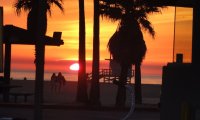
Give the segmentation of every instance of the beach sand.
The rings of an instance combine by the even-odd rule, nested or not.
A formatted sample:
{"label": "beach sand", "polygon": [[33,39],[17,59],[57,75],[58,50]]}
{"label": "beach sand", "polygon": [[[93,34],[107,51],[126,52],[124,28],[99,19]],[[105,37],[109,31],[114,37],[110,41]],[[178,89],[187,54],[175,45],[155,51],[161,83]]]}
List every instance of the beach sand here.
{"label": "beach sand", "polygon": [[[106,111],[102,111],[78,109],[44,109],[43,112],[44,110],[43,116],[44,114],[44,120],[99,120],[120,120],[124,116],[127,114],[128,110],[122,111],[116,111],[110,110]],[[56,92],[51,90],[51,88],[50,81],[44,81],[44,103],[47,104],[55,104],[63,106],[66,105],[70,105],[77,104],[76,101],[76,94],[77,82],[68,81],[64,87],[62,87],[60,92]],[[100,86],[100,99],[102,106],[109,107],[114,107],[117,88],[117,86],[111,83],[101,83]],[[142,86],[143,105],[144,104],[152,104],[156,105],[159,101],[160,93],[160,85],[154,85],[146,84]],[[0,117],[5,116],[19,117],[26,118],[29,120],[33,120],[33,109],[27,108],[20,108],[14,107],[16,108],[8,107],[0,107]],[[28,80],[12,80],[11,83],[13,85],[18,85],[23,86],[19,88],[15,88],[11,89],[11,92],[27,92],[34,93],[34,82],[36,81]],[[159,111],[135,111],[133,117],[131,117],[135,120],[159,120]],[[131,94],[127,93],[127,99],[126,106],[130,106],[131,101],[130,100],[130,95]],[[35,97],[31,96],[28,99],[28,100],[27,104],[32,103],[33,103]],[[18,102],[20,105],[20,103],[24,104],[23,99],[22,97],[18,98]],[[10,102],[14,104],[14,98],[10,98]],[[2,97],[1,99],[0,103],[1,101],[2,103]],[[89,93],[89,89],[88,87],[88,91]],[[87,85],[90,86],[90,84]]]}
{"label": "beach sand", "polygon": [[[61,87],[61,90],[59,91],[55,91],[51,89],[51,86],[50,81],[44,81],[44,102],[47,103],[72,103],[76,101],[77,83],[78,82],[71,81],[67,81],[65,85],[66,86]],[[100,100],[103,106],[111,106],[115,104],[115,99],[117,90],[117,86],[111,83],[101,83],[100,86]],[[160,96],[160,92],[161,86],[159,85],[147,84],[143,84],[142,87],[142,91],[143,103],[153,104],[157,104],[159,101]],[[34,82],[36,81],[30,80],[12,80],[11,83],[11,85],[16,85],[23,86],[19,88],[15,88],[11,89],[11,92],[25,92],[34,93]],[[129,100],[130,95],[128,91],[127,94],[127,103],[128,105],[130,101]],[[28,102],[33,102],[33,96],[29,98],[28,97]],[[89,82],[88,85],[88,93],[89,95],[90,86]],[[19,98],[19,102],[23,100]]]}

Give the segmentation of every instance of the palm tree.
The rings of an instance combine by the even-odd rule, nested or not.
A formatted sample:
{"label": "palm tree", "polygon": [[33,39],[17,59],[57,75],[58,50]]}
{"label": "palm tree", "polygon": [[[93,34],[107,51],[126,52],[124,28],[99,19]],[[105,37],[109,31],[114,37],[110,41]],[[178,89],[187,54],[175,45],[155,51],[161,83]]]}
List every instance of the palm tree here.
{"label": "palm tree", "polygon": [[42,120],[42,108],[41,104],[43,101],[43,91],[44,71],[44,60],[45,46],[43,42],[43,37],[45,36],[47,27],[47,12],[48,10],[50,14],[51,12],[50,6],[54,3],[63,11],[63,8],[61,2],[63,1],[59,0],[39,0],[41,1],[35,0],[18,0],[15,4],[16,11],[18,15],[22,12],[20,11],[23,10],[30,12],[28,13],[27,28],[30,34],[34,37],[35,43],[35,53],[36,57],[35,61],[36,65],[36,72],[35,89],[35,93],[34,108],[35,106],[34,113],[34,119],[37,120]]}
{"label": "palm tree", "polygon": [[92,72],[92,77],[90,93],[90,101],[91,105],[99,105],[97,106],[101,105],[100,100],[100,94],[99,77],[99,1],[97,0],[92,1],[94,2],[94,18],[93,35],[93,55]]}
{"label": "palm tree", "polygon": [[[22,10],[26,12],[28,12],[27,24],[27,28],[29,32],[33,34],[38,31],[34,30],[36,29],[37,19],[36,21],[37,17],[36,14],[38,7],[37,5],[34,5],[34,0],[17,0],[15,4],[14,5],[14,6],[16,10],[17,15],[20,15],[22,11]],[[46,15],[47,11],[51,17],[51,7],[54,3],[63,13],[64,9],[62,5],[62,0],[44,0],[44,4],[42,5],[41,5],[44,10],[43,11],[43,15],[39,17],[41,17],[41,21],[40,22],[42,26],[41,32],[43,33],[40,33],[44,35],[46,34],[47,26],[47,13]]]}
{"label": "palm tree", "polygon": [[84,4],[84,0],[79,0],[79,62],[80,68],[78,72],[78,79],[77,94],[76,98],[77,102],[82,102],[86,103],[88,101],[87,88],[86,70],[86,66],[85,53],[85,21]]}
{"label": "palm tree", "polygon": [[110,1],[105,0],[101,0],[101,4],[100,7],[101,11],[101,15],[114,21],[120,20],[120,23],[117,30],[110,39],[108,45],[109,50],[113,57],[113,59],[120,63],[121,67],[122,67],[119,81],[117,97],[116,98],[116,105],[120,106],[124,106],[126,97],[125,95],[126,91],[124,86],[122,84],[126,84],[127,78],[128,67],[132,64],[133,65],[135,65],[135,74],[135,87],[136,99],[136,103],[141,103],[141,75],[140,68],[141,64],[146,52],[146,46],[143,38],[142,29],[148,31],[148,32],[154,39],[155,32],[150,21],[148,19],[148,14],[153,13],[160,12],[161,8],[152,6],[147,6],[147,2],[146,4],[144,0],[108,0]]}

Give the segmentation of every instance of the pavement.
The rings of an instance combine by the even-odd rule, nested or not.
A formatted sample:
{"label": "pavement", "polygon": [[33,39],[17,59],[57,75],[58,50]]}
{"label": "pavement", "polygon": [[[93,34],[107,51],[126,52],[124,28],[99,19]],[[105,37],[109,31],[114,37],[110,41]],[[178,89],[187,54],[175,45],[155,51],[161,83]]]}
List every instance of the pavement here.
{"label": "pavement", "polygon": [[[95,109],[80,107],[71,107],[54,105],[46,105],[43,110],[43,120],[90,120],[124,120],[123,118],[128,114],[129,110],[130,109],[117,109],[113,107],[110,107],[108,110],[108,107],[104,107],[100,109]],[[24,107],[21,104],[22,107],[19,107],[20,105],[19,106],[15,107],[1,106],[0,109],[0,118],[3,117],[21,118],[25,118],[25,120],[33,120],[34,116],[33,118],[34,113],[32,107],[28,106]],[[135,111],[131,114],[129,119],[125,119],[128,120],[159,120],[160,118],[160,114],[159,109],[151,108],[146,106],[144,108],[142,104],[140,107],[136,107]]]}
{"label": "pavement", "polygon": [[[43,120],[94,120],[159,120],[160,118],[160,111],[157,105],[149,104],[144,104],[136,105],[135,109],[128,119],[123,119],[128,113],[130,109],[131,108],[125,107],[127,108],[117,108],[110,106],[103,106],[99,108],[93,107],[89,107],[84,105],[78,104],[69,104],[71,105],[65,104],[44,104],[43,107]],[[33,120],[34,110],[32,104],[20,103],[19,104],[13,103],[1,103],[0,106],[0,118],[4,117],[9,118],[23,118],[26,120]]]}
{"label": "pavement", "polygon": [[[89,107],[79,103],[75,103],[76,93],[76,87],[77,89],[76,83],[72,82],[68,82],[66,86],[62,90],[59,94],[51,91],[50,83],[45,82],[45,87],[44,91],[45,95],[44,94],[45,99],[44,103],[42,107],[43,116],[43,120],[160,120],[160,111],[158,107],[159,97],[160,85],[143,85],[143,103],[135,106],[135,110],[134,110],[129,119],[123,119],[128,113],[130,109],[130,105],[131,101],[129,99],[130,94],[127,94],[127,101],[126,108],[121,109],[114,107],[115,99],[115,94],[117,90],[117,86],[110,84],[101,84],[101,97],[102,107]],[[34,97],[32,96],[28,98],[28,102],[24,103],[21,97],[16,104],[12,97],[10,103],[4,103],[0,101],[0,120],[3,120],[2,117],[11,118],[24,118],[24,120],[34,120],[34,105],[33,107]],[[21,85],[25,86],[21,89],[16,89],[15,92],[22,92],[20,91],[33,92],[34,85],[32,81],[27,81],[12,81],[14,85]]]}

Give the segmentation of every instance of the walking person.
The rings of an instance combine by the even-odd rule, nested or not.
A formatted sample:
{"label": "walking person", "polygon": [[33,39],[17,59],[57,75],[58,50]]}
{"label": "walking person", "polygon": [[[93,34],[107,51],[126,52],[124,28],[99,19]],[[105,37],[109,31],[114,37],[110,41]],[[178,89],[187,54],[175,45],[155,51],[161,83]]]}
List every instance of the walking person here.
{"label": "walking person", "polygon": [[64,86],[66,82],[64,77],[61,72],[59,72],[57,77],[58,81],[59,86],[58,84],[59,88],[58,86],[60,92],[62,86],[63,87]]}
{"label": "walking person", "polygon": [[56,91],[57,87],[57,84],[56,86],[57,83],[56,84],[57,81],[57,77],[55,73],[53,73],[51,77],[51,89],[52,91]]}

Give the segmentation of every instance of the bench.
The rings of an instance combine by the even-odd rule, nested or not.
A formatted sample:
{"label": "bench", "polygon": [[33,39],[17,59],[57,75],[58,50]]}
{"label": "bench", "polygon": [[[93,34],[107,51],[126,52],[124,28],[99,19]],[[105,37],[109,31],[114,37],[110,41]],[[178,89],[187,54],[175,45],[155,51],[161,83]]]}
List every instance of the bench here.
{"label": "bench", "polygon": [[28,97],[34,95],[33,93],[9,93],[9,95],[14,97],[14,101],[16,104],[18,97],[22,96],[20,97],[24,97],[24,102],[27,102]]}

